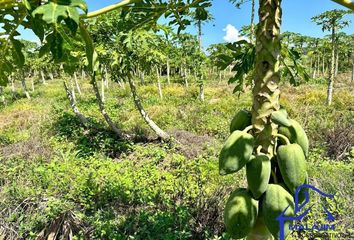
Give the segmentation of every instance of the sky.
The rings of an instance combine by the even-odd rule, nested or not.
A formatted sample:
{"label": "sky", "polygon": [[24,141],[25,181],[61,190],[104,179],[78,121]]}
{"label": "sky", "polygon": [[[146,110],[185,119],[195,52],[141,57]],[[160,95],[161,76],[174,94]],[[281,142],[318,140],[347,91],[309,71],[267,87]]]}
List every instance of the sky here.
{"label": "sky", "polygon": [[[213,0],[213,4],[210,11],[215,19],[211,22],[203,25],[203,46],[206,47],[214,43],[219,43],[227,41],[234,41],[243,37],[238,35],[238,31],[242,26],[250,24],[251,6],[250,2],[246,3],[239,9],[235,8],[228,0]],[[327,32],[322,32],[321,27],[311,21],[311,17],[319,14],[325,11],[335,9],[344,9],[344,8],[330,0],[283,0],[282,3],[283,15],[281,32],[287,31],[296,32],[310,36],[321,37],[330,33]],[[90,11],[92,11],[109,5],[113,3],[119,2],[119,0],[86,0]],[[354,34],[354,14],[350,14],[344,18],[352,21],[351,25],[342,30],[348,34]],[[31,40],[35,40],[35,36],[30,31],[22,31],[25,39]],[[187,28],[187,31],[191,33],[196,33],[195,27],[192,26]],[[256,21],[258,21],[257,12],[256,14]],[[259,4],[257,0],[255,4]]]}

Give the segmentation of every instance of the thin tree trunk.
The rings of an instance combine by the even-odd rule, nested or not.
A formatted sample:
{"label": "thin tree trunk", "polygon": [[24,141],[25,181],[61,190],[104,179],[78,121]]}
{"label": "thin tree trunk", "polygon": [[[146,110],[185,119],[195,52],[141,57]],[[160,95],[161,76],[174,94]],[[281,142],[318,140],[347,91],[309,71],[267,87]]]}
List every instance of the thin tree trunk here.
{"label": "thin tree trunk", "polygon": [[252,5],[251,10],[251,39],[250,39],[253,44],[254,38],[254,23],[255,7],[255,0],[252,0],[251,7]]}
{"label": "thin tree trunk", "polygon": [[142,70],[140,75],[141,81],[141,85],[145,85],[145,72],[146,71]]}
{"label": "thin tree trunk", "polygon": [[74,72],[74,76],[75,84],[77,91],[79,94],[80,95],[82,95],[81,89],[79,85],[78,80],[76,73],[77,72]]}
{"label": "thin tree trunk", "polygon": [[329,77],[327,95],[327,104],[329,107],[332,103],[333,95],[333,89],[335,74],[335,28],[332,28],[332,36],[331,34],[332,40],[332,51],[331,64]]}
{"label": "thin tree trunk", "polygon": [[338,74],[339,62],[339,55],[338,50],[336,50],[336,54],[335,65],[335,78]]}
{"label": "thin tree trunk", "polygon": [[104,81],[105,79],[104,84],[107,89],[108,89],[109,86],[108,81],[108,75],[107,66],[105,66],[104,71]]}
{"label": "thin tree trunk", "polygon": [[324,77],[325,73],[325,56],[323,53],[322,58],[322,74]]}
{"label": "thin tree trunk", "polygon": [[171,60],[167,59],[167,80],[169,86],[170,84],[170,61]]}
{"label": "thin tree trunk", "polygon": [[10,77],[11,83],[11,87],[12,97],[15,98],[16,98],[16,89],[14,81],[12,76]]}
{"label": "thin tree trunk", "polygon": [[199,97],[202,102],[204,102],[205,98],[204,85],[204,84],[202,81],[201,84],[199,86],[200,90],[199,93]]}
{"label": "thin tree trunk", "polygon": [[54,77],[52,72],[49,72],[49,76],[52,81],[54,80]]}
{"label": "thin tree trunk", "polygon": [[76,104],[76,100],[74,96],[73,95],[74,90],[70,91],[65,81],[63,81],[64,88],[66,92],[67,97],[70,103],[70,105],[73,111],[80,121],[85,127],[88,127],[90,125],[88,120],[79,110]]}
{"label": "thin tree trunk", "polygon": [[157,80],[158,86],[158,90],[160,99],[162,100],[163,98],[161,83],[160,78],[160,73],[158,68],[156,67]]}
{"label": "thin tree trunk", "polygon": [[143,118],[144,120],[153,131],[163,140],[169,141],[171,140],[171,136],[169,135],[159,127],[157,125],[149,116],[147,112],[144,109],[141,103],[141,101],[137,93],[136,87],[133,81],[129,78],[128,79],[128,80],[131,90],[133,97],[134,102],[136,107]]}
{"label": "thin tree trunk", "polygon": [[354,62],[352,65],[352,69],[351,82],[352,84],[354,81]]}
{"label": "thin tree trunk", "polygon": [[122,132],[113,122],[106,111],[105,108],[104,102],[102,100],[99,89],[97,85],[95,74],[94,73],[91,77],[91,83],[93,87],[93,89],[95,93],[96,99],[97,99],[100,111],[104,118],[107,123],[111,129],[118,137],[123,139],[130,138],[130,136]]}
{"label": "thin tree trunk", "polygon": [[101,96],[103,104],[105,101],[105,88],[104,84],[105,80],[104,81],[104,76],[102,76],[101,81]]}
{"label": "thin tree trunk", "polygon": [[24,93],[26,97],[26,98],[31,99],[29,92],[28,92],[24,77],[24,74],[21,74],[20,79],[21,77],[21,83]]}
{"label": "thin tree trunk", "polygon": [[4,89],[1,85],[0,87],[0,100],[3,105],[7,105],[6,100],[4,94]]}
{"label": "thin tree trunk", "polygon": [[43,85],[44,84],[46,84],[46,82],[43,70],[40,70],[41,77]]}
{"label": "thin tree trunk", "polygon": [[187,70],[188,69],[184,68],[184,72],[183,76],[184,76],[185,87],[188,88],[189,86],[188,79],[188,75]]}
{"label": "thin tree trunk", "polygon": [[33,89],[31,89],[33,93],[35,90],[34,83],[34,79],[32,76],[30,82],[31,80],[31,88]]}
{"label": "thin tree trunk", "polygon": [[81,78],[84,79],[86,78],[86,74],[84,69],[82,69],[81,74]]}

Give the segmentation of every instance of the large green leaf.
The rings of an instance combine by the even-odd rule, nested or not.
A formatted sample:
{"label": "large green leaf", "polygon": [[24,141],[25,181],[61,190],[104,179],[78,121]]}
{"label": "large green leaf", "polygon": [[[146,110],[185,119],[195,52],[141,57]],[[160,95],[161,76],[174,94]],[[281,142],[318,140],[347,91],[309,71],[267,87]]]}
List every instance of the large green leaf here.
{"label": "large green leaf", "polygon": [[80,20],[80,15],[78,11],[78,8],[87,13],[87,6],[84,0],[59,0],[55,1],[53,0],[35,9],[32,14],[35,18],[36,15],[42,15],[42,19],[49,24],[54,24],[59,23],[64,19],[68,26],[72,31],[76,31],[78,25]]}

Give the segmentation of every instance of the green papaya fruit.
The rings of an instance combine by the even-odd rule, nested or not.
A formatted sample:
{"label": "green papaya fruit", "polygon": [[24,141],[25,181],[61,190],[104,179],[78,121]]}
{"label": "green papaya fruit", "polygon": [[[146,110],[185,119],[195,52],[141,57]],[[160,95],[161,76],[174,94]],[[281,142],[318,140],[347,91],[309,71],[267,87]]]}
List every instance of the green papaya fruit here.
{"label": "green papaya fruit", "polygon": [[255,225],[257,217],[258,211],[258,201],[254,200],[251,196],[250,192],[245,189],[241,188],[234,191],[230,196],[226,204],[224,211],[224,220],[225,226],[227,231],[233,238],[238,239],[246,237],[247,235]]}
{"label": "green papaya fruit", "polygon": [[289,127],[291,126],[291,123],[289,119],[288,118],[287,114],[284,113],[284,111],[280,110],[276,111],[275,111],[271,114],[271,118],[272,122],[276,123],[277,125]]}
{"label": "green papaya fruit", "polygon": [[286,185],[293,194],[297,187],[301,185],[305,182],[307,172],[306,171],[306,163],[305,156],[300,145],[296,144],[290,144],[288,145],[283,145],[278,148],[277,152],[277,156],[278,164],[281,174]]}
{"label": "green papaya fruit", "polygon": [[262,240],[269,240],[273,239],[272,236],[264,222],[264,221],[263,217],[259,214],[256,221],[255,225],[251,230],[249,234],[247,235],[246,240],[255,240],[253,239]]}
{"label": "green papaya fruit", "polygon": [[266,191],[271,174],[271,162],[268,156],[266,155],[258,155],[248,163],[247,162],[246,169],[246,174],[248,185],[249,188],[254,198],[256,199],[260,198],[262,194]]}
{"label": "green papaya fruit", "polygon": [[[298,198],[300,204],[304,202],[306,199],[306,193],[309,193],[309,189],[307,188],[302,188],[299,193]],[[306,176],[304,184],[308,184],[309,182],[308,174],[306,172]]]}
{"label": "green papaya fruit", "polygon": [[286,109],[284,108],[286,107],[281,106],[280,107],[279,111],[283,113],[286,117],[287,118],[288,118],[288,114]]}
{"label": "green papaya fruit", "polygon": [[[280,231],[279,227],[279,223],[276,218],[286,209],[285,216],[294,216],[294,201],[292,195],[286,191],[283,187],[277,184],[269,184],[266,193],[262,196],[264,196],[262,200],[261,209],[263,216],[264,222],[268,229],[274,237],[275,239],[279,239]],[[285,238],[290,233],[289,229],[289,225],[292,221],[285,221],[284,226],[284,234]]]}
{"label": "green papaya fruit", "polygon": [[308,156],[309,145],[309,141],[307,136],[304,130],[298,122],[294,120],[289,120],[291,124],[291,126],[290,127],[280,126],[279,129],[279,134],[281,134],[287,137],[291,143],[296,143],[300,145],[306,157]]}
{"label": "green papaya fruit", "polygon": [[251,125],[252,123],[251,121],[252,117],[251,113],[248,111],[244,109],[243,109],[236,113],[236,114],[233,118],[230,125],[230,133],[231,133],[237,130],[244,130],[246,127]]}
{"label": "green papaya fruit", "polygon": [[219,169],[220,175],[224,175],[236,172],[240,170],[240,169],[244,167],[251,157],[253,150],[255,140],[252,135],[241,131],[235,130],[229,137],[224,144],[219,156]]}

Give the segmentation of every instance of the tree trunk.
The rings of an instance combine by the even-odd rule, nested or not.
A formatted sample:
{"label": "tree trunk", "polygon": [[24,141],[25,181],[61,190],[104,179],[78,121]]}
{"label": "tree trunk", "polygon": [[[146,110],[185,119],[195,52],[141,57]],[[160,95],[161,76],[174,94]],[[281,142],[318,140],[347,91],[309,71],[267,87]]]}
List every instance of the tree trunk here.
{"label": "tree trunk", "polygon": [[325,74],[325,56],[323,52],[322,59],[322,76],[326,75]]}
{"label": "tree trunk", "polygon": [[167,133],[157,126],[155,122],[150,118],[148,114],[144,109],[141,103],[141,101],[137,93],[136,87],[134,83],[131,79],[132,78],[128,78],[128,80],[131,90],[133,97],[134,102],[136,107],[143,118],[144,120],[153,131],[163,140],[169,141],[171,140],[171,136],[167,134]]}
{"label": "tree trunk", "polygon": [[7,104],[6,101],[4,94],[4,89],[1,85],[0,88],[0,100],[3,105],[6,105]]}
{"label": "tree trunk", "polygon": [[184,68],[184,72],[183,75],[186,89],[187,88],[189,87],[188,79],[188,75],[187,70],[188,69]]}
{"label": "tree trunk", "polygon": [[331,65],[330,69],[328,85],[327,96],[327,104],[329,107],[332,103],[333,95],[333,89],[335,74],[335,29],[333,26],[332,31],[332,36],[331,34],[332,42],[332,49]]}
{"label": "tree trunk", "polygon": [[49,72],[49,76],[52,81],[54,80],[54,77],[52,72]]}
{"label": "tree trunk", "polygon": [[20,79],[21,77],[21,84],[25,95],[27,99],[31,99],[29,92],[28,92],[24,77],[24,74],[21,74]]}
{"label": "tree trunk", "polygon": [[171,60],[167,59],[167,80],[169,86],[170,84],[170,61]]}
{"label": "tree trunk", "polygon": [[336,54],[335,65],[335,78],[338,74],[339,62],[339,55],[338,50],[336,50]]}
{"label": "tree trunk", "polygon": [[80,121],[85,127],[88,127],[90,125],[88,120],[79,110],[76,104],[76,100],[74,96],[73,95],[74,90],[70,91],[65,81],[63,81],[64,87],[64,88],[66,92],[67,97],[70,103],[70,105],[73,111]]}
{"label": "tree trunk", "polygon": [[82,94],[78,81],[78,79],[76,73],[77,72],[74,72],[74,76],[75,84],[77,91],[79,94],[79,95],[83,95]]}
{"label": "tree trunk", "polygon": [[33,93],[35,90],[34,83],[34,79],[32,76],[30,82],[31,80],[31,88],[33,89],[31,89]]}
{"label": "tree trunk", "polygon": [[142,70],[140,75],[141,79],[141,85],[145,85],[145,72],[146,71]]}
{"label": "tree trunk", "polygon": [[81,72],[81,78],[84,79],[86,78],[86,74],[84,69],[82,69]]}
{"label": "tree trunk", "polygon": [[46,82],[43,70],[40,70],[41,77],[43,85],[44,84],[46,84]]}
{"label": "tree trunk", "polygon": [[104,87],[105,83],[104,85],[105,80],[104,77],[105,79],[104,74],[101,79],[101,96],[103,104],[105,101],[105,85]]}
{"label": "tree trunk", "polygon": [[352,84],[354,81],[354,62],[352,65],[352,69],[351,82]]}
{"label": "tree trunk", "polygon": [[199,92],[199,97],[202,102],[204,102],[205,98],[204,88],[204,84],[202,81],[199,86],[200,91]]}
{"label": "tree trunk", "polygon": [[252,0],[251,5],[251,39],[250,39],[253,44],[254,36],[254,23],[255,7],[255,0]]}
{"label": "tree trunk", "polygon": [[255,71],[255,85],[253,89],[252,123],[255,130],[256,138],[256,146],[261,146],[261,152],[273,156],[275,142],[274,137],[278,130],[276,124],[271,123],[270,119],[272,111],[277,111],[280,107],[279,100],[280,92],[278,84],[280,80],[279,65],[280,53],[281,49],[280,38],[281,12],[281,0],[260,0],[259,13],[259,19],[261,20],[257,29],[257,38]]}
{"label": "tree trunk", "polygon": [[11,85],[11,90],[13,99],[17,98],[16,97],[16,89],[15,84],[13,78],[14,77],[10,77]]}
{"label": "tree trunk", "polygon": [[96,99],[97,99],[100,111],[110,128],[117,136],[118,137],[123,139],[130,138],[130,136],[126,134],[125,134],[119,129],[117,127],[113,122],[106,111],[105,108],[104,102],[102,101],[95,77],[95,75],[94,73],[91,77],[91,83],[93,87],[93,89],[95,93]]}
{"label": "tree trunk", "polygon": [[108,89],[109,86],[108,81],[108,73],[106,65],[104,68],[104,81],[105,79],[104,84],[107,89]]}
{"label": "tree trunk", "polygon": [[198,26],[198,40],[199,48],[201,51],[202,47],[202,24],[201,20],[198,20],[197,24]]}
{"label": "tree trunk", "polygon": [[157,80],[158,86],[158,90],[160,99],[162,100],[163,98],[161,83],[160,78],[160,72],[158,68],[156,67]]}

